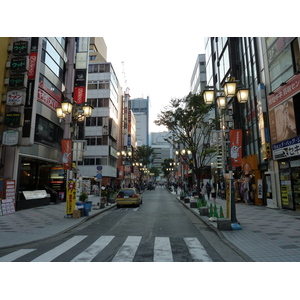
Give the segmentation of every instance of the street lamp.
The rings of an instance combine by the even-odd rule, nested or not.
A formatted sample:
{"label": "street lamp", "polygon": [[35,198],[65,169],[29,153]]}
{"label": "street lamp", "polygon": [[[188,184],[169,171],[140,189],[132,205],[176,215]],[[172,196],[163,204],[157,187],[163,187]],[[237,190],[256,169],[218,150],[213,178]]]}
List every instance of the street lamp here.
{"label": "street lamp", "polygon": [[56,108],[56,113],[57,117],[61,119],[65,118],[67,114],[72,114],[72,117],[76,119],[80,122],[84,121],[85,116],[86,117],[91,117],[93,109],[93,107],[89,105],[85,104],[81,105],[74,105],[69,101],[63,101],[62,103],[61,101],[61,106]]}
{"label": "street lamp", "polygon": [[[249,89],[243,88],[238,86],[238,82],[232,77],[227,80],[223,85],[223,90],[214,90],[213,87],[208,87],[209,89],[204,90],[202,95],[206,104],[208,105],[212,104],[215,98],[219,109],[228,109],[228,98],[232,98],[236,96],[239,103],[245,103],[248,101],[249,93]],[[229,152],[229,165],[228,165],[230,181],[230,197],[231,219],[231,225],[232,229],[242,229],[241,225],[238,222],[236,216],[236,211],[234,195],[233,190],[233,180],[234,180],[232,172],[231,152],[229,148],[228,154]],[[217,92],[219,96],[215,97],[215,95]]]}
{"label": "street lamp", "polygon": [[[76,161],[76,165],[75,174],[77,174],[78,170],[78,161],[82,161],[83,157],[84,150],[86,149],[86,140],[78,140],[78,122],[84,122],[85,117],[89,117],[92,115],[93,107],[84,103],[82,105],[72,104],[70,100],[68,99],[61,102],[59,107],[56,107],[56,114],[59,119],[65,119],[69,115],[70,115],[75,124],[72,124],[72,131],[73,133],[71,137],[72,141],[72,149],[73,153],[72,160]],[[65,128],[68,132],[68,136],[71,128],[71,125],[69,128]]]}

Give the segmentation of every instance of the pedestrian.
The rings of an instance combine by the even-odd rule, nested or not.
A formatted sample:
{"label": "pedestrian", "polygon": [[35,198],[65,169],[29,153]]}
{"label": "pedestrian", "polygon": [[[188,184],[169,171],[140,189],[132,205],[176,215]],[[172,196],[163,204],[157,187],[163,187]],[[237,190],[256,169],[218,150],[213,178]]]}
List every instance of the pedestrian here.
{"label": "pedestrian", "polygon": [[202,198],[201,196],[202,202],[203,206],[205,203],[205,199],[206,189],[203,183],[202,182],[201,189],[201,194]]}
{"label": "pedestrian", "polygon": [[176,182],[175,182],[173,186],[174,186],[174,190],[175,190],[177,196],[177,190],[178,186]]}
{"label": "pedestrian", "polygon": [[213,185],[211,192],[212,199],[214,202],[215,204],[216,202],[216,185],[214,182]]}
{"label": "pedestrian", "polygon": [[106,193],[107,191],[106,198],[106,202],[107,204],[106,205],[108,206],[110,201],[110,197],[111,187],[109,183],[106,188]]}
{"label": "pedestrian", "polygon": [[208,199],[209,200],[210,200],[211,186],[208,181],[206,185],[207,186],[205,186]]}

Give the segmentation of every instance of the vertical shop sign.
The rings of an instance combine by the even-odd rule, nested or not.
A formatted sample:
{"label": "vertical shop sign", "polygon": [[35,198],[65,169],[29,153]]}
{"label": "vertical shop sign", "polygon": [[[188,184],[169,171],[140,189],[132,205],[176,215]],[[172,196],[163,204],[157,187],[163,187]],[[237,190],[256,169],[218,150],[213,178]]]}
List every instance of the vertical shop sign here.
{"label": "vertical shop sign", "polygon": [[77,40],[76,54],[75,67],[74,90],[74,94],[73,99],[75,103],[80,104],[86,102],[87,80],[88,59],[89,53],[89,38],[85,37],[78,37]]}
{"label": "vertical shop sign", "polygon": [[66,206],[66,214],[68,215],[73,214],[74,208],[75,208],[76,198],[76,181],[68,181],[67,188]]}
{"label": "vertical shop sign", "polygon": [[[36,74],[36,66],[37,62],[38,46],[39,38],[37,37],[32,37],[31,40],[30,52],[29,63],[29,67],[27,75],[28,77],[28,82],[26,92],[26,96],[24,114],[24,124],[22,130],[22,137],[31,139],[30,138],[32,134],[32,132],[31,128],[33,128],[32,123],[32,111],[34,95],[35,78]],[[22,140],[23,144],[26,141]]]}
{"label": "vertical shop sign", "polygon": [[230,147],[231,161],[231,165],[234,167],[240,167],[242,164],[242,130],[230,130]]}
{"label": "vertical shop sign", "polygon": [[62,155],[63,169],[66,170],[71,169],[72,158],[71,153],[72,155],[72,140],[70,139],[63,139],[62,142]]}

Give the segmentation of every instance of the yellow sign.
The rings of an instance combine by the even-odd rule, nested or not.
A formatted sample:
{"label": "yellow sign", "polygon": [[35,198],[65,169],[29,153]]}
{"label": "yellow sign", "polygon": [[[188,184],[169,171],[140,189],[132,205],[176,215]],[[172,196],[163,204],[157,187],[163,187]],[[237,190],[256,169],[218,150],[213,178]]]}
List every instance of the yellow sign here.
{"label": "yellow sign", "polygon": [[75,207],[76,201],[76,181],[68,181],[67,188],[66,206],[66,215],[73,214],[73,212]]}

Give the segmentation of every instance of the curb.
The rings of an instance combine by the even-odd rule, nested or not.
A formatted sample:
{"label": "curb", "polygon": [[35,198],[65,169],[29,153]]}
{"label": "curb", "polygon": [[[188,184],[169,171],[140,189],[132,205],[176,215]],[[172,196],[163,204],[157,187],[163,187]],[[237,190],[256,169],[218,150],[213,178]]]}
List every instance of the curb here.
{"label": "curb", "polygon": [[244,259],[245,261],[249,262],[253,262],[255,261],[251,258],[241,250],[232,243],[226,239],[226,238],[221,231],[216,228],[216,227],[212,225],[210,221],[203,217],[192,209],[190,209],[188,205],[187,205],[181,200],[177,197],[178,196],[173,194],[171,195],[175,196],[176,200],[181,203],[184,207],[190,211],[196,216],[212,231],[226,244],[234,251]]}

